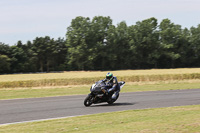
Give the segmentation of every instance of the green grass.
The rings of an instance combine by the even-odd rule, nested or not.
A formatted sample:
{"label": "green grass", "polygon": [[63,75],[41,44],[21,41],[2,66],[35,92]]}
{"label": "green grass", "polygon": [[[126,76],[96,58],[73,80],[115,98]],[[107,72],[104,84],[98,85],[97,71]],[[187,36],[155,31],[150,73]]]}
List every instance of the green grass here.
{"label": "green grass", "polygon": [[[36,74],[24,74],[4,75],[0,75],[0,99],[7,99],[26,98],[47,97],[54,96],[73,95],[88,94],[90,86],[96,81],[100,80],[106,72],[95,71],[91,72],[72,72],[58,73]],[[127,82],[127,83],[121,92],[150,91],[180,89],[193,89],[200,88],[200,82],[199,77],[200,79],[199,67],[194,69],[167,69],[145,70],[132,70],[114,71],[113,73],[117,76],[119,81],[123,80]]]}
{"label": "green grass", "polygon": [[[155,132],[164,133],[196,133],[200,131],[200,104],[195,106],[176,107],[156,109],[135,110],[111,113],[107,113],[92,115],[70,118],[37,122],[0,126],[0,133],[36,133],[40,132],[51,133],[60,132],[58,133],[73,132],[92,132],[96,133],[100,132],[117,133],[131,133],[135,132],[144,133],[157,133]],[[37,74],[27,74],[5,75],[0,75],[0,99],[32,98],[41,97],[46,97],[55,96],[88,94],[91,84],[105,76],[106,72],[69,72],[59,73]],[[116,77],[117,76],[119,81],[123,80],[127,82],[121,92],[155,91],[162,90],[191,89],[200,88],[200,68],[196,68],[192,69],[168,69],[146,70],[134,70],[112,71]]]}
{"label": "green grass", "polygon": [[192,106],[173,107],[163,108],[150,109],[138,110],[133,110],[125,111],[110,113],[106,113],[91,115],[82,116],[70,118],[61,119],[36,122],[0,126],[0,132],[3,133],[41,133],[39,132],[46,133],[73,133],[77,132],[84,133],[103,133],[101,132],[108,133],[200,133],[200,105],[194,105]]}
{"label": "green grass", "polygon": [[121,91],[124,92],[131,92],[146,91],[157,91],[168,90],[189,89],[200,89],[200,82],[194,83],[190,83],[185,82],[181,83],[160,83],[152,84],[136,85],[129,85],[125,86],[123,90]]}
{"label": "green grass", "polygon": [[89,86],[80,86],[78,87],[73,87],[55,88],[36,88],[38,89],[32,88],[12,89],[0,89],[0,99],[8,99],[25,98],[31,98],[46,97],[57,96],[72,95],[76,95],[85,94],[89,93]]}
{"label": "green grass", "polygon": [[[0,99],[7,99],[26,98],[47,97],[54,96],[73,95],[78,95],[82,94],[87,95],[90,91],[90,85],[80,85],[78,86],[70,86],[54,88],[50,87],[44,88],[8,88],[4,88],[0,89]],[[168,90],[183,89],[193,89],[200,88],[200,82],[194,82],[190,83],[188,82],[170,83],[171,82],[165,83],[153,83],[149,82],[151,83],[135,84],[129,83],[125,84],[125,85],[121,91],[122,92],[129,92],[148,91]]]}

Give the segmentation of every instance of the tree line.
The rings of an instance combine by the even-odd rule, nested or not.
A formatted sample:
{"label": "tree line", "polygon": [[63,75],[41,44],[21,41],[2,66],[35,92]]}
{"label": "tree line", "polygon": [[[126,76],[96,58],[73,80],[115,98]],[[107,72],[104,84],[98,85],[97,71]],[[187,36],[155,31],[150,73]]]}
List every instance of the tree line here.
{"label": "tree line", "polygon": [[19,40],[16,45],[9,46],[8,44],[0,43],[0,73],[38,72],[61,71],[86,70],[109,70],[132,69],[168,68],[200,67],[200,24],[196,27],[186,28],[182,28],[181,25],[175,24],[168,19],[163,19],[158,25],[158,20],[154,17],[141,21],[136,22],[136,24],[129,26],[123,21],[114,26],[110,17],[96,16],[91,19],[88,17],[83,17],[79,16],[72,20],[70,25],[67,29],[66,38],[61,38],[55,39],[48,36],[42,37],[37,37],[32,41],[28,41],[24,44]]}

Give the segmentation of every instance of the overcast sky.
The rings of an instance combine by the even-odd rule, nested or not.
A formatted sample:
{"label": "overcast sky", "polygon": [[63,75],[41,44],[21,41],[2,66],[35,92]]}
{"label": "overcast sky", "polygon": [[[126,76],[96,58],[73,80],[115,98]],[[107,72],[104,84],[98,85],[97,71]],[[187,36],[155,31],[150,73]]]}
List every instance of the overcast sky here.
{"label": "overcast sky", "polygon": [[170,19],[174,24],[180,24],[182,28],[186,27],[189,28],[193,26],[196,27],[200,22],[200,0],[0,0],[0,42],[2,42],[11,45],[16,44],[19,39],[25,44],[29,39],[31,41],[37,37],[49,36],[56,39],[59,37],[65,37],[66,32],[66,28],[70,26],[71,20],[77,17],[77,16],[90,17],[91,19],[95,16],[110,16],[113,21],[115,25],[121,21],[125,21],[129,25],[134,25],[137,21],[141,21],[148,18],[153,17],[157,18],[159,23],[166,18]]}

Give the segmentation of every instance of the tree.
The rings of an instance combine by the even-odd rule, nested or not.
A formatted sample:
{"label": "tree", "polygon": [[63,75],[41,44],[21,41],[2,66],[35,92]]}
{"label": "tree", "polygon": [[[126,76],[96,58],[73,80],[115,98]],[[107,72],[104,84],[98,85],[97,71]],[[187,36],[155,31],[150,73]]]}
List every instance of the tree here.
{"label": "tree", "polygon": [[67,55],[68,55],[67,51],[66,40],[63,38],[58,38],[56,41],[55,39],[53,45],[54,45],[52,54],[51,59],[51,66],[50,70],[57,71],[61,71],[66,70],[66,65],[64,64],[66,60]]}
{"label": "tree", "polygon": [[56,71],[73,70],[105,70],[128,69],[138,69],[161,68],[192,67],[200,67],[200,24],[196,27],[186,28],[182,29],[181,26],[173,23],[168,19],[163,19],[159,25],[156,18],[153,17],[142,21],[138,21],[135,25],[127,26],[125,20],[113,26],[111,17],[96,16],[91,19],[88,17],[83,17],[79,16],[72,20],[71,25],[67,28],[66,39],[62,38],[55,39],[48,36],[42,37],[36,37],[33,41],[29,41],[23,45],[22,41],[18,41],[15,45],[10,46],[0,42],[0,73],[32,72]]}
{"label": "tree", "polygon": [[48,36],[44,36],[46,37],[35,37],[37,38],[33,41],[33,45],[32,49],[34,53],[34,55],[37,59],[37,60],[39,63],[39,69],[41,72],[45,71],[49,71],[49,67],[51,62],[53,49],[54,45],[53,44],[53,39],[52,39]]}
{"label": "tree", "polygon": [[178,47],[177,51],[180,55],[180,57],[177,61],[176,59],[176,67],[190,67],[194,66],[195,57],[194,50],[192,44],[190,40],[191,40],[191,34],[190,29],[189,31],[186,27],[185,29],[183,29],[178,42],[177,45],[178,43]]}
{"label": "tree", "polygon": [[196,66],[200,66],[200,24],[196,27],[198,28],[193,27],[192,26],[190,30],[191,32],[191,36],[190,40],[191,44],[191,48],[194,54],[193,56],[194,58],[194,65]]}
{"label": "tree", "polygon": [[[72,70],[86,70],[103,69],[105,63],[104,62],[104,52],[105,42],[107,34],[107,32],[109,28],[112,23],[112,21],[109,17],[105,17],[99,16],[98,17],[94,17],[92,21],[91,22],[89,18],[80,17],[76,17],[76,18],[72,20],[71,25],[68,29],[66,36],[67,36],[67,44],[69,56],[68,57],[68,64]],[[103,67],[98,67],[101,66]]]}
{"label": "tree", "polygon": [[0,54],[3,55],[7,55],[7,57],[10,53],[10,46],[0,42]]}
{"label": "tree", "polygon": [[33,45],[31,41],[27,41],[27,43],[23,45],[24,54],[25,53],[26,53],[27,59],[26,64],[27,64],[25,68],[25,71],[28,72],[37,72],[38,71],[37,67],[38,69],[37,65],[38,65],[37,61],[37,57],[36,57],[34,52],[33,49]]}
{"label": "tree", "polygon": [[92,49],[90,55],[91,56],[93,60],[92,60],[94,68],[91,69],[101,70],[104,70],[109,69],[110,58],[109,57],[111,53],[107,50],[111,48],[108,47],[109,44],[108,43],[109,29],[113,27],[112,23],[112,19],[109,17],[98,16],[93,18],[91,24],[91,30],[90,35],[89,37],[93,40],[87,41],[91,48]]}
{"label": "tree", "polygon": [[107,39],[108,37],[107,47],[108,51],[109,61],[115,66],[111,66],[112,69],[125,69],[130,68],[129,57],[129,52],[130,50],[128,38],[128,27],[124,21],[117,25],[117,27],[113,27],[108,31],[109,33]]}
{"label": "tree", "polygon": [[8,73],[10,70],[10,58],[6,55],[1,55],[0,53],[0,73]]}
{"label": "tree", "polygon": [[137,66],[137,68],[142,68],[157,67],[157,61],[159,57],[160,45],[158,40],[159,36],[159,34],[157,30],[158,25],[157,24],[157,19],[153,18],[151,18],[149,19],[144,20],[141,22],[137,22],[136,25],[132,26],[130,26],[129,31],[130,36],[129,41],[130,47],[135,53],[136,58],[132,58],[136,60],[134,61]]}
{"label": "tree", "polygon": [[71,26],[67,28],[68,30],[66,35],[67,41],[67,46],[69,55],[67,60],[69,67],[69,69],[74,70],[84,70],[87,65],[88,61],[88,54],[87,54],[90,49],[86,43],[86,36],[87,38],[89,34],[88,34],[90,27],[90,19],[88,18],[81,17],[77,17],[71,21]]}
{"label": "tree", "polygon": [[180,53],[178,52],[180,47],[181,47],[180,40],[182,34],[182,30],[180,25],[176,25],[173,23],[168,19],[164,19],[160,24],[159,29],[160,27],[160,41],[162,48],[162,55],[161,59],[164,63],[165,62],[162,67],[169,67],[174,68],[177,60],[181,57]]}
{"label": "tree", "polygon": [[11,60],[11,67],[13,72],[26,72],[26,67],[28,59],[27,55],[24,51],[22,47],[21,46],[23,45],[16,45],[9,47],[11,48],[11,52],[10,56]]}
{"label": "tree", "polygon": [[117,55],[117,54],[114,50],[115,47],[114,42],[116,38],[115,39],[116,35],[116,27],[114,25],[110,25],[112,26],[109,26],[109,28],[107,32],[107,34],[104,45],[103,49],[101,51],[102,64],[102,68],[104,68],[104,70],[112,70],[116,69]]}

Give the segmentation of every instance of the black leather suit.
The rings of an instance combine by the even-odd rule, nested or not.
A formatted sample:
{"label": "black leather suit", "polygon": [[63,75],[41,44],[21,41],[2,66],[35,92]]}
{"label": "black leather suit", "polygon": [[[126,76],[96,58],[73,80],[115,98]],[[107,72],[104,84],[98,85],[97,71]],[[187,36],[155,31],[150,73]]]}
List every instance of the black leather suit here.
{"label": "black leather suit", "polygon": [[120,87],[117,80],[117,77],[113,76],[112,80],[104,79],[104,80],[107,85],[107,87],[108,85],[110,89],[108,89],[108,93],[112,92],[113,90],[114,92],[113,96],[112,94],[112,99],[116,99],[116,97],[120,91]]}

